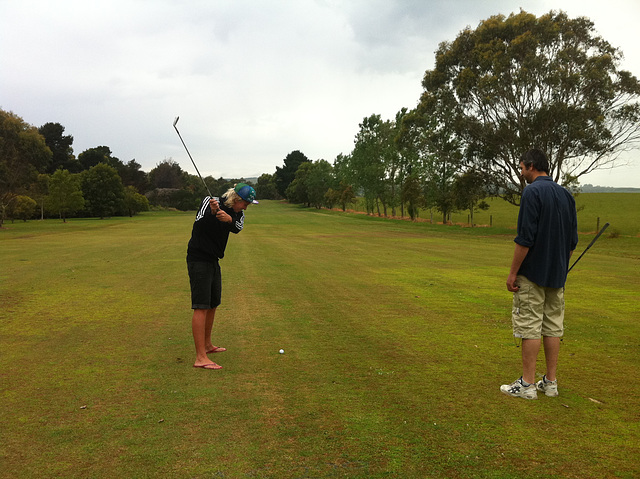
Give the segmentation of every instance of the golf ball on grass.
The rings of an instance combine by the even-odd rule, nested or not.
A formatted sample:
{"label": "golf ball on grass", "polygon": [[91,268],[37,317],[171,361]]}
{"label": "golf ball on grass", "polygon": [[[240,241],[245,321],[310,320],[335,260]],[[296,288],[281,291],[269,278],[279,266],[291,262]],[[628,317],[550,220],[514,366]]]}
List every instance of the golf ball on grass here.
{"label": "golf ball on grass", "polygon": [[284,354],[284,349],[280,349],[279,352],[280,354]]}

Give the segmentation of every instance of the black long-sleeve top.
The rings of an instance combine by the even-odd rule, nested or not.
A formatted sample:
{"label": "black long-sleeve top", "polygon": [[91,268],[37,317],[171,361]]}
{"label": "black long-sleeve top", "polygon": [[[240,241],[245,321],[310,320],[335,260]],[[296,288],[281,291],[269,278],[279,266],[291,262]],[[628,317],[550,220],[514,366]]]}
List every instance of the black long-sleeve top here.
{"label": "black long-sleeve top", "polygon": [[191,238],[188,244],[187,251],[187,262],[197,261],[214,263],[219,259],[223,259],[230,232],[236,234],[243,230],[244,220],[244,211],[235,212],[224,204],[226,198],[222,197],[218,200],[220,208],[232,217],[232,223],[226,223],[218,220],[211,210],[209,202],[210,198],[208,195],[203,201],[198,211],[193,225]]}

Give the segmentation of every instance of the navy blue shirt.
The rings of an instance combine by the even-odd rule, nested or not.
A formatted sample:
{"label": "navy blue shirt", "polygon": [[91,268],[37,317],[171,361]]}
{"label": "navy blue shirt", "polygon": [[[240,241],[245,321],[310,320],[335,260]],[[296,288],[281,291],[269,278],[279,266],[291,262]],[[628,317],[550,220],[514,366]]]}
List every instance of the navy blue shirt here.
{"label": "navy blue shirt", "polygon": [[565,285],[571,252],[576,248],[578,242],[575,200],[569,191],[557,184],[548,176],[539,176],[523,190],[517,224],[517,235],[514,241],[518,244],[530,248],[518,272],[526,278],[542,287],[561,288]]}

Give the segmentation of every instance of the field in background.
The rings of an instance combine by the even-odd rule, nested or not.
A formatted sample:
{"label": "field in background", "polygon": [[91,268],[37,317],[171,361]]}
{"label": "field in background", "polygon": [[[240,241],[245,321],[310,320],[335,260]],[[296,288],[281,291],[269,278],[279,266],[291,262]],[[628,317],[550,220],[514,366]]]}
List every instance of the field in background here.
{"label": "field in background", "polygon": [[[640,214],[632,214],[631,212],[640,211],[640,194],[634,193],[582,193],[576,196],[576,206],[578,210],[578,216],[579,230],[584,233],[596,231],[598,226],[602,227],[608,221],[611,225],[606,234],[612,233],[636,236],[640,234]],[[474,224],[485,227],[491,225],[498,228],[515,228],[519,208],[499,198],[490,198],[486,200],[491,207],[487,210],[474,212]],[[419,217],[421,221],[442,222],[442,215],[436,209],[420,211]],[[451,214],[451,220],[453,224],[468,226],[469,222],[469,210]],[[359,212],[365,211],[363,200],[359,200],[354,209]],[[400,215],[399,209],[396,215]]]}
{"label": "field in background", "polygon": [[[310,209],[267,201],[249,208],[244,232],[230,238],[227,257],[221,262],[225,289],[215,328],[216,343],[229,349],[213,358],[225,368],[221,371],[194,370],[185,251],[193,218],[193,213],[149,213],[133,218],[8,223],[0,239],[0,476],[13,478],[50,477],[300,478],[307,477],[630,478],[638,476],[640,386],[633,380],[640,366],[639,343],[640,238],[603,236],[570,274],[567,286],[567,329],[560,356],[560,397],[527,401],[505,397],[497,388],[519,376],[520,362],[510,332],[510,295],[504,286],[513,248],[513,231],[506,228],[461,228]],[[637,222],[637,208],[620,208],[628,225]],[[582,250],[594,235],[582,233],[578,250]]]}

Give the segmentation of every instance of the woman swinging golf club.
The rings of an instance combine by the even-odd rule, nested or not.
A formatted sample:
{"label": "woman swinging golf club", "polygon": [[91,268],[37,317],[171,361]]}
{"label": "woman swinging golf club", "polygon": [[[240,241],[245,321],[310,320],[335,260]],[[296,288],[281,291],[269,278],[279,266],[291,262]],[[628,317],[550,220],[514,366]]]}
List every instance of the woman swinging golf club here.
{"label": "woman swinging golf club", "polygon": [[213,346],[211,335],[216,309],[221,302],[221,276],[219,260],[223,258],[230,232],[236,234],[243,230],[244,218],[244,210],[252,203],[257,204],[255,190],[247,184],[239,183],[234,188],[230,188],[220,199],[207,196],[203,201],[196,215],[187,251],[187,263],[190,282],[193,314],[192,321],[192,329],[196,352],[194,367],[206,369],[219,369],[223,368],[208,358],[207,354],[223,352],[226,348]]}

